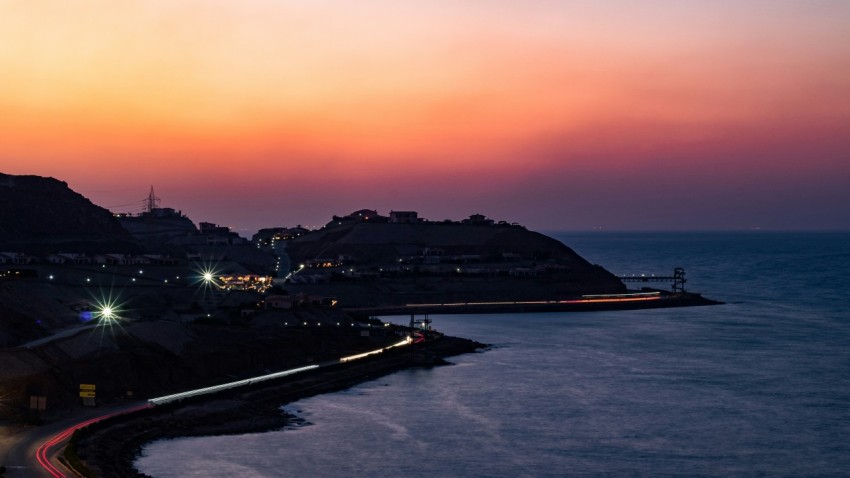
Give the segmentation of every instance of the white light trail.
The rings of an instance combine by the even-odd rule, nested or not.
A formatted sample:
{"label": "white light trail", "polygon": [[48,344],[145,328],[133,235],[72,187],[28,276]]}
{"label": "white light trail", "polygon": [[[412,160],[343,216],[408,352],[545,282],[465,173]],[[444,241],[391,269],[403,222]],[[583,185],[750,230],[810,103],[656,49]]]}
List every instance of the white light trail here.
{"label": "white light trail", "polygon": [[[261,376],[188,391],[150,399],[147,401],[152,405],[160,405],[182,399],[214,393],[226,390],[249,385],[269,380],[283,377],[318,368],[321,365],[310,365]],[[392,348],[404,346],[411,344],[413,340],[408,336],[404,340],[380,349],[341,358],[339,362],[344,363],[381,353]]]}
{"label": "white light trail", "polygon": [[154,405],[159,405],[183,399],[213,393],[230,389],[249,385],[273,379],[291,375],[318,368],[320,365],[310,365],[270,374],[208,387],[150,399],[147,401]]}
{"label": "white light trail", "polygon": [[384,348],[345,357],[339,359],[339,362],[343,363],[359,359],[365,358],[365,357],[378,354],[395,347],[398,347],[408,345],[412,342],[412,338],[408,336],[403,340],[395,344],[393,344]]}

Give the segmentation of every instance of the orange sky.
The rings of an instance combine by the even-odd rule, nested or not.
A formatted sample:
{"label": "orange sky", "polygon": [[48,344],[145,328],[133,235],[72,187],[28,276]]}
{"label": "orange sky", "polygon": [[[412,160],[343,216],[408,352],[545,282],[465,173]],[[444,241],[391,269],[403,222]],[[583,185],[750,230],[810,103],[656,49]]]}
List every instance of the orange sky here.
{"label": "orange sky", "polygon": [[[850,220],[850,3],[833,1],[694,1],[598,2],[475,0],[303,2],[281,0],[111,1],[0,0],[0,173],[53,175],[99,204],[111,208],[139,201],[153,183],[165,205],[185,210],[196,221],[207,220],[249,230],[265,226],[323,223],[330,215],[366,207],[380,210],[415,209],[431,219],[458,218],[476,212],[545,229],[738,228],[849,228]],[[654,211],[634,217],[635,203]],[[683,196],[690,207],[680,211]]]}

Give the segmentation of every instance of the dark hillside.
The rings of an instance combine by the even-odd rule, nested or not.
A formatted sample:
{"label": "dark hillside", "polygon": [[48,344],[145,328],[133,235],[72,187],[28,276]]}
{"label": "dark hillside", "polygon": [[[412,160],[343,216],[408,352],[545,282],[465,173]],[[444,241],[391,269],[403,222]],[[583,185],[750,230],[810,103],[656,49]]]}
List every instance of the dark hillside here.
{"label": "dark hillside", "polygon": [[568,247],[556,240],[518,226],[505,226],[437,223],[405,224],[373,223],[362,222],[328,228],[308,234],[291,241],[287,249],[293,264],[325,257],[352,256],[363,262],[391,262],[399,256],[419,254],[425,248],[440,249],[440,254],[448,256],[476,254],[485,258],[503,254],[515,254],[529,260],[585,261]]}
{"label": "dark hillside", "polygon": [[342,308],[382,307],[418,303],[437,303],[512,301],[541,301],[568,298],[584,294],[625,292],[625,287],[617,278],[601,267],[590,264],[562,242],[520,226],[502,224],[422,223],[383,223],[363,221],[332,226],[302,236],[287,242],[286,252],[294,271],[287,289],[292,293],[337,298]]}
{"label": "dark hillside", "polygon": [[41,249],[39,245],[67,244],[72,249],[83,250],[95,243],[111,243],[113,252],[117,249],[127,249],[133,240],[108,210],[95,205],[86,198],[70,189],[66,183],[55,179],[35,176],[17,176],[0,174],[0,244],[6,250],[28,252]]}

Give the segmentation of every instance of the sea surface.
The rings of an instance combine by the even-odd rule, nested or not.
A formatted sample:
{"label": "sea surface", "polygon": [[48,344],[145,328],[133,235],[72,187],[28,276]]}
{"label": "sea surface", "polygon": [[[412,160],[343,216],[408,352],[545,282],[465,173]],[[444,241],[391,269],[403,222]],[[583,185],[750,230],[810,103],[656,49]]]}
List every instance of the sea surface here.
{"label": "sea surface", "polygon": [[[590,261],[616,273],[670,275],[674,267],[685,267],[688,289],[727,303],[719,306],[616,312],[430,316],[439,331],[492,344],[488,351],[451,358],[452,366],[402,371],[340,392],[306,399],[284,406],[307,424],[267,433],[159,441],[144,448],[137,469],[155,477],[479,477],[644,476],[661,477],[850,476],[850,233],[785,233],[756,231],[727,233],[551,233]],[[408,318],[396,317],[389,320],[403,324]]]}

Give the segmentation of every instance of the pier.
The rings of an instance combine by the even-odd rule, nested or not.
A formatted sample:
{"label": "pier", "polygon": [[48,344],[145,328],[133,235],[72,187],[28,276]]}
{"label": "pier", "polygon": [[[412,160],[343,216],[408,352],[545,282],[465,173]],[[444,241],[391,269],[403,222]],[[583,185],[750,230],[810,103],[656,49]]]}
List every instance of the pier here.
{"label": "pier", "polygon": [[676,267],[672,276],[658,276],[652,275],[648,276],[644,275],[636,276],[619,276],[618,278],[623,282],[670,282],[673,292],[685,293],[684,285],[686,281],[684,268],[680,267]]}
{"label": "pier", "polygon": [[584,295],[577,298],[565,300],[517,301],[447,303],[423,303],[366,307],[343,308],[344,310],[359,320],[364,320],[370,317],[400,316],[438,314],[482,314],[505,313],[562,312],[584,312],[622,310],[630,310],[713,305],[722,303],[702,297],[695,293],[672,293],[665,291],[652,291],[619,294]]}

